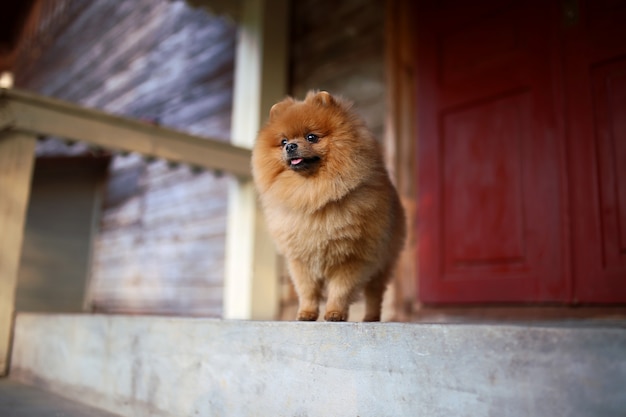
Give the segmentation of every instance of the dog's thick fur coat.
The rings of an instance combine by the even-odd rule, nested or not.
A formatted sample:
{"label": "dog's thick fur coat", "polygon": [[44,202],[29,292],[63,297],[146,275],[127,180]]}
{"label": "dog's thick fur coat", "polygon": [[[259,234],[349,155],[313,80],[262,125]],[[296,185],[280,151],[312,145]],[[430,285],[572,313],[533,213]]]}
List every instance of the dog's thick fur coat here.
{"label": "dog's thick fur coat", "polygon": [[326,92],[310,92],[303,102],[288,98],[272,106],[269,120],[259,133],[252,155],[253,176],[269,229],[281,253],[286,257],[289,271],[299,297],[298,320],[317,320],[319,313],[319,304],[326,293],[327,299],[325,321],[344,321],[348,319],[349,306],[361,292],[365,292],[366,310],[364,321],[380,321],[383,295],[405,238],[405,217],[399,198],[385,168],[379,146],[360,117],[351,108],[351,104]]}

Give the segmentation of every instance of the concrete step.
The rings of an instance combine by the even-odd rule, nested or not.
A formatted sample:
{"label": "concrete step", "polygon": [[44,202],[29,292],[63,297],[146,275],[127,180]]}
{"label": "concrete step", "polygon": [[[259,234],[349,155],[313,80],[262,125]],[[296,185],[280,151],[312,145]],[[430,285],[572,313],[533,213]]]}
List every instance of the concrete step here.
{"label": "concrete step", "polygon": [[114,417],[120,417],[120,416],[79,403],[35,387],[25,385],[6,378],[0,378],[0,416],[5,417]]}
{"label": "concrete step", "polygon": [[197,416],[442,416],[626,416],[626,322],[529,325],[458,325],[448,324],[256,322],[174,318],[87,315],[17,315],[10,377],[124,416],[134,417],[151,416],[174,417]]}

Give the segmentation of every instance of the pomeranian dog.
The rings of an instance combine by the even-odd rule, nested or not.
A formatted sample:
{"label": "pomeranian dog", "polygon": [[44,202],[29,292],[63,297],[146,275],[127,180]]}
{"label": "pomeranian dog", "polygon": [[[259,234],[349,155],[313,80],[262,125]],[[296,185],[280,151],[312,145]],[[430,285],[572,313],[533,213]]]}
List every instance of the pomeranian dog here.
{"label": "pomeranian dog", "polygon": [[325,321],[346,321],[351,303],[364,291],[366,302],[365,321],[380,321],[383,296],[397,258],[404,244],[405,232],[405,217],[399,198],[385,168],[379,146],[361,118],[351,108],[351,104],[324,91],[310,91],[303,102],[289,97],[271,107],[268,123],[260,130],[252,152],[252,173],[269,230],[280,252],[285,256],[289,272],[299,298],[297,320],[312,321],[318,320],[320,300],[326,298]]}

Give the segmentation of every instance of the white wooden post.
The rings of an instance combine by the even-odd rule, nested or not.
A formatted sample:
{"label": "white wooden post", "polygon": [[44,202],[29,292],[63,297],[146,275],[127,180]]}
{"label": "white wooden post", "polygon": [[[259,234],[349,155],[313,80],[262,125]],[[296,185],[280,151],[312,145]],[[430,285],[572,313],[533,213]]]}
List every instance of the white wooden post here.
{"label": "white wooden post", "polygon": [[[286,95],[288,26],[287,0],[243,0],[236,55],[233,109],[231,129],[232,143],[236,145],[251,148],[261,125],[267,117],[272,104]],[[251,180],[233,179],[230,185],[226,247],[224,305],[224,319],[239,319],[271,320],[278,316],[279,290],[277,256],[258,207],[253,186]]]}
{"label": "white wooden post", "polygon": [[15,294],[29,197],[30,193],[36,138],[32,135],[16,132],[6,132],[0,134],[0,376],[7,375],[15,301]]}

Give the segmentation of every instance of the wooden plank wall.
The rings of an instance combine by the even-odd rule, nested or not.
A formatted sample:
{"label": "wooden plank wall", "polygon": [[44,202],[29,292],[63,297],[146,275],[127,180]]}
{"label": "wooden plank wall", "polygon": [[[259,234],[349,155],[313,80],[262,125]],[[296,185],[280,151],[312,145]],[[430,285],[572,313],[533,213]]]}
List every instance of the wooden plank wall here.
{"label": "wooden plank wall", "polygon": [[[230,113],[232,102],[233,62],[236,26],[226,19],[211,16],[201,9],[193,9],[184,3],[148,0],[100,0],[96,2],[84,2],[80,11],[54,33],[54,37],[26,51],[15,70],[17,87],[115,113],[142,119],[195,134],[228,139],[230,134]],[[194,173],[189,166],[172,167],[165,161],[146,162],[139,155],[115,156],[111,164],[104,202],[103,215],[94,250],[91,277],[91,308],[97,311],[217,316],[221,315],[227,179],[213,173]],[[63,154],[63,145],[47,143],[47,151],[40,147],[40,155],[55,149]]]}
{"label": "wooden plank wall", "polygon": [[384,128],[385,102],[384,61],[384,29],[385,7],[383,0],[298,0],[292,2],[291,77],[290,93],[301,99],[309,89],[320,89],[344,96],[354,102],[358,111],[367,121],[368,125],[378,139],[382,141]]}
{"label": "wooden plank wall", "polygon": [[[385,19],[385,2],[380,0],[298,0],[292,2],[292,27],[290,75],[290,94],[301,99],[309,89],[319,89],[343,96],[354,101],[357,110],[366,120],[370,129],[382,143],[385,125],[385,58],[384,41]],[[281,291],[281,319],[294,320],[297,306],[297,299],[286,270],[283,269]],[[350,320],[362,320],[362,305],[356,305],[351,309]],[[387,308],[382,315],[387,318],[394,313]]]}

